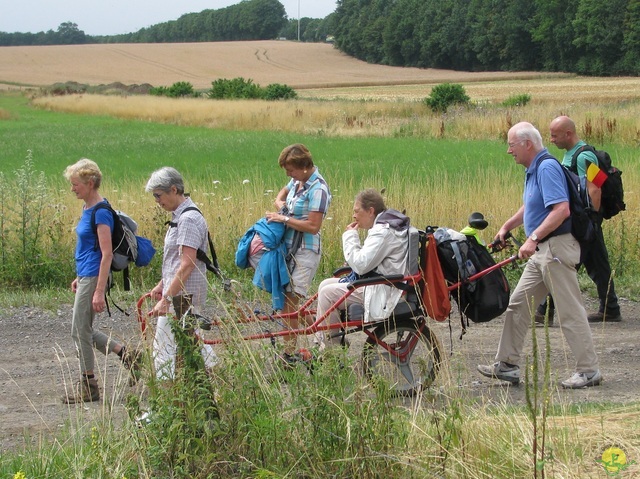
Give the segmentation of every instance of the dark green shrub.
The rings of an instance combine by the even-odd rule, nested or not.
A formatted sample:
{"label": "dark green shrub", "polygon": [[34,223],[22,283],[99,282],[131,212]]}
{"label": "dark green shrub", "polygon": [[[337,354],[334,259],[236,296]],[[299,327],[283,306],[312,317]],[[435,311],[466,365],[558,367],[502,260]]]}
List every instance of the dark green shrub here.
{"label": "dark green shrub", "polygon": [[274,83],[267,85],[263,92],[263,98],[267,100],[292,99],[297,98],[297,94],[294,89],[287,85]]}
{"label": "dark green shrub", "polygon": [[162,86],[158,86],[160,87],[154,87],[149,90],[149,94],[151,95],[158,96],[168,96],[168,87]]}
{"label": "dark green shrub", "polygon": [[226,79],[219,79],[212,82],[212,87],[207,93],[208,97],[212,99],[253,99],[262,98],[262,89],[250,79],[246,80],[241,77],[230,80]]}
{"label": "dark green shrub", "polygon": [[522,94],[512,95],[502,102],[502,106],[509,107],[525,106],[529,103],[531,99],[531,94]]}
{"label": "dark green shrub", "polygon": [[168,90],[168,96],[173,98],[182,97],[192,97],[196,96],[196,92],[195,92],[192,84],[188,82],[175,82]]}
{"label": "dark green shrub", "polygon": [[199,96],[197,92],[194,89],[192,84],[188,82],[177,82],[169,87],[159,86],[161,87],[155,87],[150,90],[148,94],[159,96],[165,96],[173,98],[188,97],[195,97]]}
{"label": "dark green shrub", "polygon": [[457,84],[443,83],[435,86],[431,91],[431,95],[424,100],[424,101],[433,111],[442,113],[446,112],[449,107],[455,104],[467,105],[471,101],[461,84]]}

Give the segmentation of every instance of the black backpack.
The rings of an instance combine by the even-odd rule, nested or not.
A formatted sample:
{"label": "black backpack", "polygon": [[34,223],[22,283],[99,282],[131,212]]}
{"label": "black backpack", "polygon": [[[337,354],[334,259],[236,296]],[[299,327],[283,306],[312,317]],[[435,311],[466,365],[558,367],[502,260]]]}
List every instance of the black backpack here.
{"label": "black backpack", "polygon": [[487,322],[499,316],[506,311],[509,302],[510,288],[504,272],[499,268],[473,281],[469,281],[470,277],[496,264],[489,251],[472,236],[467,236],[465,240],[448,239],[437,243],[438,255],[445,278],[450,286],[459,282],[463,283],[450,294],[456,302],[461,313],[474,322]]}
{"label": "black backpack", "polygon": [[[583,188],[579,176],[565,167],[560,167],[564,174],[568,190],[569,198],[570,216],[566,221],[571,221],[571,234],[582,244],[590,243],[593,239],[595,235],[596,228],[594,224],[593,211],[590,205],[590,199],[586,187]],[[550,155],[542,158],[542,161],[549,160],[558,161]],[[564,223],[558,228],[563,228]]]}
{"label": "black backpack", "polygon": [[624,191],[621,177],[622,171],[612,165],[611,157],[606,151],[596,150],[593,146],[585,145],[577,149],[572,158],[570,169],[573,173],[577,174],[577,158],[582,152],[587,151],[594,153],[598,160],[598,167],[607,174],[607,178],[602,185],[601,190],[602,191],[600,212],[605,220],[617,215],[621,211],[625,211],[626,207],[624,200]]}

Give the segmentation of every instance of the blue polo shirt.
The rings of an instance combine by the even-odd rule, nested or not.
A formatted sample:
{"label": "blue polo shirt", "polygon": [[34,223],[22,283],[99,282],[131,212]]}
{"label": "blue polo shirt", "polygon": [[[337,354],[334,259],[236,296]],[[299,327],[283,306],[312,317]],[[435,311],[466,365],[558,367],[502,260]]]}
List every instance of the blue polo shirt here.
{"label": "blue polo shirt", "polygon": [[555,204],[569,201],[569,195],[565,177],[560,163],[556,160],[542,160],[542,156],[549,156],[547,149],[542,149],[525,172],[525,184],[523,197],[524,211],[524,226],[526,237],[530,236],[549,214]]}

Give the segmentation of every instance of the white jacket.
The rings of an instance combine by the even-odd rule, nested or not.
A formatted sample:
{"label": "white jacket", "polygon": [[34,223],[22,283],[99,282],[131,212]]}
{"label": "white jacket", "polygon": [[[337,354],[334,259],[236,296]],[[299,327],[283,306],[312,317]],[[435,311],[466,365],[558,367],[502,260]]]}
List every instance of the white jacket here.
{"label": "white jacket", "polygon": [[[403,229],[395,229],[387,223],[377,223],[386,212],[386,211],[377,216],[375,225],[369,230],[365,242],[361,246],[358,232],[354,230],[345,231],[342,236],[344,257],[347,263],[357,274],[363,275],[374,270],[381,275],[398,274],[407,274],[408,228],[408,217],[407,221],[407,227]],[[395,287],[379,284],[364,287],[364,322],[381,320],[389,317],[400,299],[403,291]]]}

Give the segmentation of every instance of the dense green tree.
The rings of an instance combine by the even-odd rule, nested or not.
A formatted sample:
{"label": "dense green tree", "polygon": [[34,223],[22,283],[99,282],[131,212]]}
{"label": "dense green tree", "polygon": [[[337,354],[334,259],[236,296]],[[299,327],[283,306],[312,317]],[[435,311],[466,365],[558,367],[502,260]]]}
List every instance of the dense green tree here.
{"label": "dense green tree", "polygon": [[469,18],[471,26],[471,47],[475,54],[482,69],[489,70],[513,70],[534,69],[538,63],[534,44],[529,29],[530,21],[534,14],[534,5],[528,0],[472,0],[469,9]]}
{"label": "dense green tree", "polygon": [[623,57],[617,69],[620,73],[631,73],[638,74],[640,71],[640,0],[630,0],[628,4],[623,27]]}
{"label": "dense green tree", "polygon": [[575,46],[572,42],[574,36],[573,21],[575,17],[579,0],[534,0],[535,12],[533,16],[530,29],[533,41],[539,46],[541,69],[552,71],[573,71],[578,54]]}
{"label": "dense green tree", "polygon": [[470,0],[427,0],[424,5],[421,17],[423,20],[420,26],[421,60],[420,66],[439,68],[468,69],[473,69],[475,55],[470,43],[471,37],[471,26],[469,12]]}
{"label": "dense green tree", "polygon": [[581,53],[576,63],[576,71],[579,73],[597,75],[607,75],[612,73],[614,65],[622,59],[623,28],[628,0],[610,0],[606,2],[599,0],[580,0],[573,24],[575,33],[573,43],[577,48],[581,49]]}
{"label": "dense green tree", "polygon": [[59,44],[81,44],[86,43],[86,37],[85,32],[79,29],[77,24],[69,21],[60,24],[57,30],[57,39]]}
{"label": "dense green tree", "polygon": [[420,13],[421,9],[424,4],[422,0],[398,0],[394,5],[388,16],[388,20],[382,33],[383,43],[383,51],[385,62],[390,65],[401,66],[420,66],[419,59],[419,55],[421,49],[419,31],[419,26],[421,17]]}

